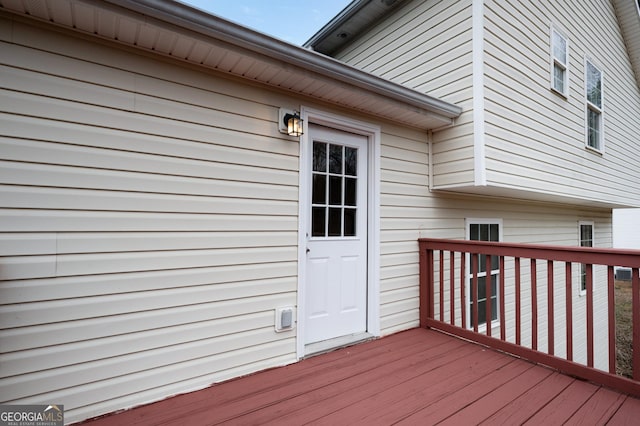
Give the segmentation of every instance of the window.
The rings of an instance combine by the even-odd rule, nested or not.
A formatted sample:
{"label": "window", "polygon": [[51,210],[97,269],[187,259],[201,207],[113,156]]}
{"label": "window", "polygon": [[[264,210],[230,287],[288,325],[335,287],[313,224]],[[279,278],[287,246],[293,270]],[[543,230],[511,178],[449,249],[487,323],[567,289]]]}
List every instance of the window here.
{"label": "window", "polygon": [[568,68],[568,40],[557,30],[552,27],[551,34],[551,87],[553,90],[566,97],[568,94],[568,77],[569,73]]}
{"label": "window", "polygon": [[585,68],[586,94],[587,136],[586,140],[587,146],[596,150],[602,151],[603,139],[603,101],[602,72],[587,59]]}
{"label": "window", "polygon": [[[579,247],[593,247],[593,233],[594,227],[593,222],[579,222]],[[586,283],[586,265],[581,263],[580,282],[580,294],[586,293],[587,286]]]}
{"label": "window", "polygon": [[314,141],[313,146],[312,201],[312,237],[357,237],[356,221],[357,205],[357,160],[358,148]]}
{"label": "window", "polygon": [[[498,303],[499,259],[497,256],[491,256],[490,263],[491,270],[487,272],[486,263],[487,255],[481,255],[476,257],[479,263],[477,266],[478,274],[478,285],[477,289],[478,309],[478,325],[486,325],[487,301],[487,286],[490,286],[491,314],[491,318],[492,322],[498,320]],[[467,221],[467,227],[468,239],[474,241],[493,241],[498,242],[501,240],[500,236],[501,226],[499,220],[481,220],[471,219]],[[468,294],[471,296],[473,274],[471,257],[469,263]],[[470,327],[474,327],[473,298],[469,297]]]}

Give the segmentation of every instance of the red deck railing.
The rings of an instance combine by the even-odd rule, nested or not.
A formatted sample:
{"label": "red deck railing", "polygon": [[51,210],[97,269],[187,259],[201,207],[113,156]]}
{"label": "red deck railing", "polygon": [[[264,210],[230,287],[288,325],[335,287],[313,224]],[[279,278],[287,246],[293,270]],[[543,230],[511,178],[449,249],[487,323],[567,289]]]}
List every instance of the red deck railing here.
{"label": "red deck railing", "polygon": [[[546,365],[568,374],[620,390],[640,397],[640,251],[629,250],[519,244],[456,240],[420,239],[420,326],[436,329]],[[631,268],[633,332],[633,379],[616,375],[616,342],[614,276],[614,267]],[[484,300],[478,300],[477,294],[480,287]],[[492,294],[493,284],[497,294]]]}

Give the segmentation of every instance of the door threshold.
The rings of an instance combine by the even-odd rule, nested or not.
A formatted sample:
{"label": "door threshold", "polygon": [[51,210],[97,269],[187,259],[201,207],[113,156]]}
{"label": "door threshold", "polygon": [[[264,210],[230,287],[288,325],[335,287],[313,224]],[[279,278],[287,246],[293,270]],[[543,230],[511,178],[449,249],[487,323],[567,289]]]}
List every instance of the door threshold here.
{"label": "door threshold", "polygon": [[328,352],[345,347],[361,343],[365,341],[372,340],[375,336],[367,332],[363,332],[359,333],[351,334],[305,345],[305,353],[304,358]]}

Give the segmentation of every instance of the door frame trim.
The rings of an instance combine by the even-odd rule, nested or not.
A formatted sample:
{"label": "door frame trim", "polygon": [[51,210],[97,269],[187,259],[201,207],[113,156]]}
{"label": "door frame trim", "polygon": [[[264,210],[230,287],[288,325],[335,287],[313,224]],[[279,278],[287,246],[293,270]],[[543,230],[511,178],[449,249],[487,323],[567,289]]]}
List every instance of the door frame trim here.
{"label": "door frame trim", "polygon": [[306,207],[307,197],[310,186],[308,168],[309,160],[308,156],[309,136],[309,123],[317,124],[337,130],[345,131],[364,136],[368,139],[368,164],[367,247],[367,333],[373,336],[380,335],[380,230],[380,171],[381,133],[380,126],[317,109],[301,106],[300,111],[301,117],[304,121],[304,132],[300,139],[298,235],[298,263],[297,320],[296,353],[298,360],[306,356],[304,343],[305,323],[304,301],[305,297],[306,249],[306,231],[310,218],[310,213]]}

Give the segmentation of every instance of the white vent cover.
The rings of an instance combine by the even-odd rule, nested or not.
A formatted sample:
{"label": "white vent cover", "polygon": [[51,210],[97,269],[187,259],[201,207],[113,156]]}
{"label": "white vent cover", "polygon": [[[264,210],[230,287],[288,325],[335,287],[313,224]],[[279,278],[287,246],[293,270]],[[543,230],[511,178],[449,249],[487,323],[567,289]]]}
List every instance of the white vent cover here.
{"label": "white vent cover", "polygon": [[275,311],[275,332],[281,332],[291,330],[294,328],[295,321],[294,316],[294,307],[284,307],[282,308],[277,308]]}

